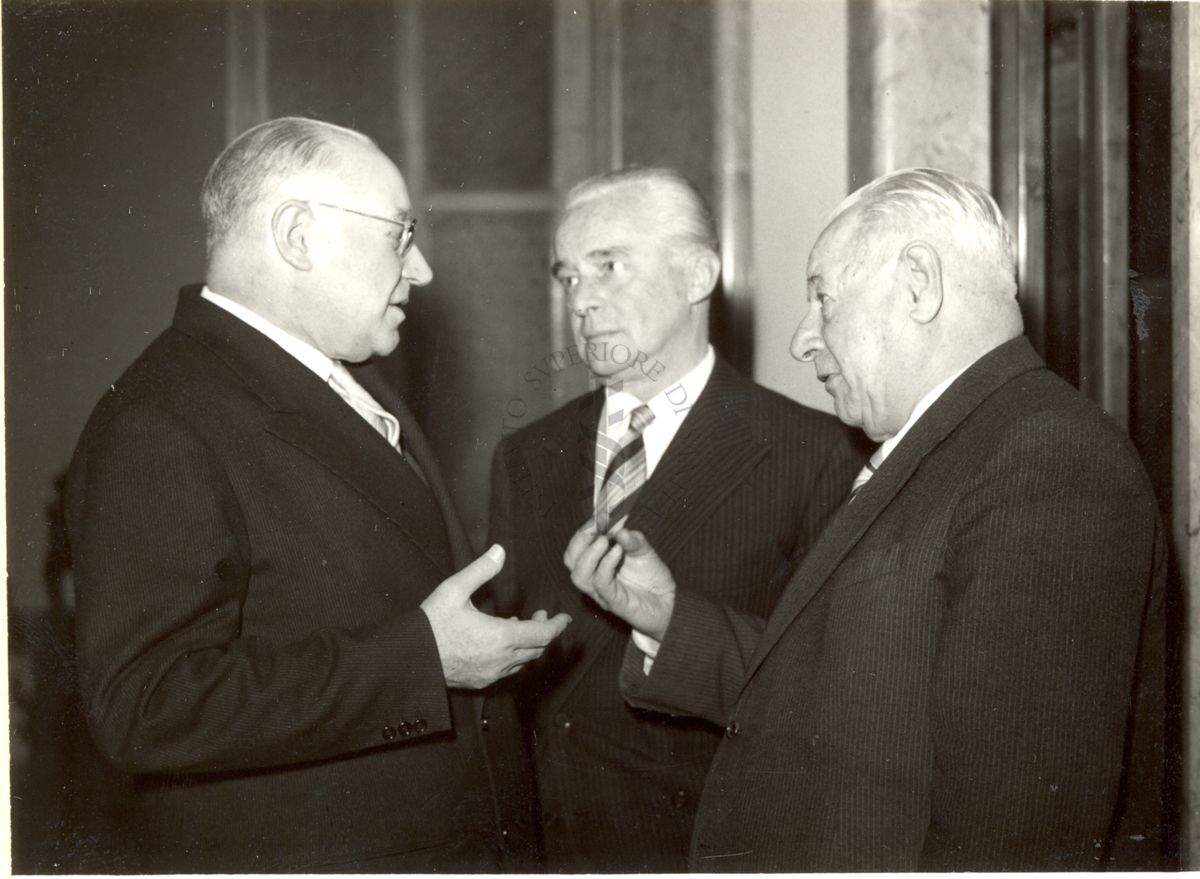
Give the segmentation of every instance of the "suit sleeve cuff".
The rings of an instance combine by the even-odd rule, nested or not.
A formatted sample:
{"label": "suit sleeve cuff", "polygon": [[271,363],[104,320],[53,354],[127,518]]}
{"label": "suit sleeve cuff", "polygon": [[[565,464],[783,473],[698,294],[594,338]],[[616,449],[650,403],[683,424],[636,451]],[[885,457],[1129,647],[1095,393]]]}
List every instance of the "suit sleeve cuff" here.
{"label": "suit sleeve cuff", "polygon": [[649,675],[654,660],[658,653],[660,646],[660,642],[634,629],[631,633],[633,644],[644,654],[642,667],[644,675]]}

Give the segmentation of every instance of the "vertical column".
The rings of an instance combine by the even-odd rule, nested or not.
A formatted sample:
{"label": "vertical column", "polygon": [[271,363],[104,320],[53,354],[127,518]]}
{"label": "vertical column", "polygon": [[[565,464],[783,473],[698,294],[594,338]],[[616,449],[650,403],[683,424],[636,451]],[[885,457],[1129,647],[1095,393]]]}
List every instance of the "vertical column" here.
{"label": "vertical column", "polygon": [[1128,10],[1125,3],[1085,4],[1081,11],[1081,74],[1084,135],[1081,142],[1083,167],[1087,170],[1080,187],[1080,291],[1079,304],[1080,388],[1127,430],[1129,419],[1129,248],[1128,221],[1129,199],[1128,148]]}
{"label": "vertical column", "polygon": [[1200,9],[1185,2],[1172,6],[1172,202],[1173,400],[1173,530],[1175,554],[1185,594],[1181,603],[1187,610],[1183,648],[1183,803],[1181,828],[1182,868],[1195,869],[1200,863],[1200,605],[1195,582],[1200,570],[1200,381],[1200,304],[1195,293],[1200,284]]}
{"label": "vertical column", "polygon": [[[619,78],[612,68],[614,51],[610,39],[616,13],[607,0],[600,9],[597,3],[574,0],[554,0],[552,91],[552,161],[551,183],[557,199],[582,179],[610,167],[614,160],[611,129],[614,101],[619,101]],[[565,351],[573,340],[565,296],[557,283],[549,281],[550,341],[552,351]],[[588,386],[586,369],[565,370],[553,386],[554,399],[564,401],[585,392]]]}
{"label": "vertical column", "polygon": [[1019,293],[1026,334],[1040,353],[1045,351],[1046,329],[1046,256],[1045,252],[1046,176],[1046,12],[1044,2],[1012,2],[993,5],[992,64],[993,75],[992,154],[993,191],[1014,233],[1017,247]]}
{"label": "vertical column", "polygon": [[[422,29],[422,5],[414,0],[398,3],[396,20],[398,31],[396,35],[396,120],[402,151],[402,170],[412,196],[428,203],[431,197],[427,151],[428,137],[424,99],[425,87],[423,78],[424,64]],[[425,229],[422,249],[428,251],[425,256],[434,262],[432,252],[434,246],[429,229]]]}
{"label": "vertical column", "polygon": [[594,8],[593,52],[595,81],[594,86],[594,135],[597,143],[604,144],[602,170],[617,169],[625,164],[624,102],[623,75],[625,64],[622,19],[622,0],[592,0]]}
{"label": "vertical column", "polygon": [[850,42],[850,111],[851,190],[880,174],[905,167],[929,165],[963,176],[989,187],[990,183],[990,25],[988,4],[945,0],[863,0],[849,4]]}
{"label": "vertical column", "polygon": [[750,61],[750,12],[748,0],[722,0],[713,5],[714,45],[715,156],[714,183],[718,229],[722,246],[722,282],[725,355],[740,368],[749,371],[753,362],[754,316],[750,276],[753,235],[750,199],[751,179],[751,137],[749,65]]}
{"label": "vertical column", "polygon": [[226,142],[230,141],[243,131],[269,118],[269,100],[267,84],[267,58],[268,46],[265,4],[231,0],[227,7],[228,24],[226,78],[227,99],[226,130]]}

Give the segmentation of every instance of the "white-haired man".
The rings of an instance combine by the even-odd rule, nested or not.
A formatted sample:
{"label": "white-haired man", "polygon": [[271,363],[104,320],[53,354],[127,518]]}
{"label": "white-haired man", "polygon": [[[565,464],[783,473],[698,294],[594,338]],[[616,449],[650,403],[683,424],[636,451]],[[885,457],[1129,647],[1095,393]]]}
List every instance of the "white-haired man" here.
{"label": "white-haired man", "polygon": [[403,177],[368,137],[314,120],[282,118],[254,127],[228,146],[207,174],[202,199],[208,234],[207,287],[182,294],[173,324],[143,353],[99,404],[79,442],[65,495],[77,589],[77,636],[84,711],[100,750],[133,777],[135,794],[122,847],[111,853],[109,872],[472,871],[503,869],[506,851],[532,850],[532,791],[522,794],[515,717],[483,716],[480,690],[535,657],[566,626],[566,618],[504,621],[474,610],[469,596],[501,567],[504,554],[496,548],[474,561],[422,432],[398,398],[379,385],[372,395],[345,366],[393,351],[411,287],[429,282],[431,271],[413,237],[415,222]]}
{"label": "white-haired man", "polygon": [[641,534],[619,531],[615,545],[586,527],[574,537],[567,558],[578,586],[661,644],[648,676],[632,646],[620,677],[630,705],[701,717],[726,729],[705,786],[693,839],[691,867],[703,870],[910,870],[1095,869],[1112,863],[1150,868],[1162,863],[1163,702],[1162,533],[1151,488],[1128,439],[1104,414],[1047,369],[1021,334],[1012,241],[997,206],[981,188],[940,171],[916,169],[885,175],[845,200],[819,238],[807,264],[809,309],[793,340],[793,356],[814,363],[841,419],[881,443],[848,500],[805,559],[766,621],[718,605],[664,565]]}
{"label": "white-haired man", "polygon": [[507,549],[510,563],[494,583],[501,609],[525,614],[542,607],[569,612],[575,622],[559,643],[519,681],[530,710],[547,869],[570,872],[677,872],[686,868],[688,843],[704,777],[720,734],[702,723],[630,710],[617,691],[617,674],[630,629],[574,590],[561,561],[573,532],[593,514],[613,525],[625,518],[648,536],[676,571],[684,571],[693,589],[747,613],[768,614],[792,569],[846,493],[861,460],[838,421],[758,387],[716,356],[708,340],[709,304],[721,267],[711,213],[692,184],[669,168],[634,168],[589,178],[569,192],[554,242],[553,272],[571,307],[578,351],[602,387],[505,439],[495,458],[492,539]]}

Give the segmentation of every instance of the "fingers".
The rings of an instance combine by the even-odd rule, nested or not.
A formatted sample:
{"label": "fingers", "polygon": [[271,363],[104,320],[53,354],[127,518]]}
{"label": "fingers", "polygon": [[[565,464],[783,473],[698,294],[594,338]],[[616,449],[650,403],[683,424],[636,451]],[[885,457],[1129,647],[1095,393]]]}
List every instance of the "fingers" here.
{"label": "fingers", "polygon": [[613,543],[597,566],[593,579],[594,589],[606,598],[606,603],[610,605],[613,598],[611,589],[616,572],[626,552],[619,543]]}
{"label": "fingers", "polygon": [[617,521],[611,524],[609,528],[605,530],[608,534],[612,535],[616,532],[623,530],[630,514],[626,513]]}
{"label": "fingers", "polygon": [[[533,613],[531,619],[535,621],[544,621],[548,619],[548,615],[547,611],[543,609],[539,609]],[[514,616],[513,619],[517,619]]]}
{"label": "fingers", "polygon": [[641,531],[621,530],[612,535],[615,541],[620,544],[628,555],[641,557],[655,554],[653,549]]}
{"label": "fingers", "polygon": [[499,544],[495,544],[482,555],[439,585],[439,590],[445,589],[452,592],[465,603],[478,588],[491,579],[502,569],[506,551]]}
{"label": "fingers", "polygon": [[589,519],[572,537],[564,553],[564,563],[569,568],[574,568],[579,555],[593,542],[599,533],[594,519]]}
{"label": "fingers", "polygon": [[563,633],[570,622],[570,616],[561,613],[550,619],[517,621],[500,621],[507,629],[506,635],[510,649],[518,651],[524,649],[542,649]]}
{"label": "fingers", "polygon": [[579,552],[571,568],[571,578],[573,583],[587,594],[595,598],[594,577],[598,565],[610,549],[611,545],[607,534],[593,535],[591,542]]}

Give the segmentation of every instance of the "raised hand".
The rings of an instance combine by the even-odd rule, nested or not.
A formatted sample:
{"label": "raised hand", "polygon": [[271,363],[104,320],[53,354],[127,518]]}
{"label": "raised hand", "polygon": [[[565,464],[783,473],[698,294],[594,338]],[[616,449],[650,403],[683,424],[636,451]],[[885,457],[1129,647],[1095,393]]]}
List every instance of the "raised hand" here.
{"label": "raised hand", "polygon": [[447,686],[463,688],[481,689],[518,670],[527,663],[541,656],[546,646],[563,632],[570,621],[569,615],[559,614],[548,620],[545,611],[537,611],[532,620],[502,619],[479,612],[469,600],[476,590],[501,570],[505,556],[503,548],[494,544],[488,551],[462,570],[444,581],[422,602],[421,607],[428,617],[435,637]]}
{"label": "raised hand", "polygon": [[572,538],[564,554],[564,562],[570,571],[573,584],[606,610],[625,620],[636,630],[657,640],[664,636],[673,611],[676,586],[670,571],[657,555],[641,533],[624,529],[621,523],[608,534],[598,532],[594,520],[589,520]]}

